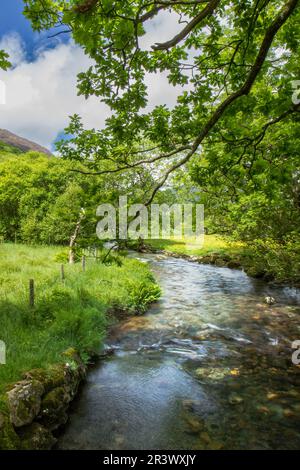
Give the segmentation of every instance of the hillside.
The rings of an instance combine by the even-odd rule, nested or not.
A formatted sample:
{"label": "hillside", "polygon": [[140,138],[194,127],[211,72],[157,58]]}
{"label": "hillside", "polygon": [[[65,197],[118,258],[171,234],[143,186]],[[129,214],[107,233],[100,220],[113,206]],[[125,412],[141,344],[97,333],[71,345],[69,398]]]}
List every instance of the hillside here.
{"label": "hillside", "polygon": [[9,131],[0,128],[0,151],[8,152],[17,154],[29,151],[36,151],[47,155],[51,155],[50,151],[44,147],[36,143],[21,137]]}

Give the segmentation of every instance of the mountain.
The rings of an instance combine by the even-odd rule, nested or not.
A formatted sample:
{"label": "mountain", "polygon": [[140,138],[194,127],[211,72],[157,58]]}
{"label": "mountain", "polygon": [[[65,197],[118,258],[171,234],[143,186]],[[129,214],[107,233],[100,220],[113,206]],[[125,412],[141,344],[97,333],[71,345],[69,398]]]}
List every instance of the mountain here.
{"label": "mountain", "polygon": [[0,128],[0,151],[2,146],[4,150],[6,146],[15,148],[21,152],[13,152],[18,153],[30,151],[36,151],[50,156],[51,152],[47,149],[43,147],[36,143],[21,137],[9,131]]}

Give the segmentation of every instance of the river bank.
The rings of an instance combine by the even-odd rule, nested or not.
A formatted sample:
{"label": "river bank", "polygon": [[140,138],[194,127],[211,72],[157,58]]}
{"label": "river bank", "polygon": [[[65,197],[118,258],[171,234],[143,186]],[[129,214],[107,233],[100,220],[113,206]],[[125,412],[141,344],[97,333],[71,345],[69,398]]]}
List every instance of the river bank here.
{"label": "river bank", "polygon": [[[300,288],[300,270],[298,253],[287,252],[279,253],[283,248],[278,249],[278,254],[274,253],[269,257],[262,247],[260,257],[255,249],[241,243],[231,242],[217,235],[205,235],[204,240],[204,245],[200,247],[193,237],[183,240],[174,238],[170,239],[150,240],[129,242],[129,247],[142,252],[159,253],[174,257],[185,259],[203,264],[210,264],[219,267],[228,267],[234,269],[242,269],[251,277],[278,285]],[[278,260],[280,256],[284,259],[284,263]]]}
{"label": "river bank", "polygon": [[[2,245],[0,246],[1,262],[0,305],[1,317],[1,340],[6,348],[6,363],[0,365],[0,449],[36,448],[50,448],[55,441],[52,433],[67,419],[66,412],[71,402],[76,395],[79,384],[84,378],[91,357],[100,351],[108,326],[127,316],[145,312],[149,304],[159,296],[160,291],[147,266],[135,260],[123,258],[116,263],[112,260],[106,265],[91,260],[86,262],[84,272],[80,263],[70,266],[64,264],[64,278],[61,277],[61,268],[65,250],[60,247],[32,247],[21,245]],[[29,279],[34,279],[34,306],[29,304]]]}

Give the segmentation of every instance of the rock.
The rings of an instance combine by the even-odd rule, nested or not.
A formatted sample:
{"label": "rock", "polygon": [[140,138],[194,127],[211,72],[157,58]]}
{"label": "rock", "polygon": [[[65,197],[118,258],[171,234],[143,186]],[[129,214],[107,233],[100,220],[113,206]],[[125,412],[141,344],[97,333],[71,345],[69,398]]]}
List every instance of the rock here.
{"label": "rock", "polygon": [[229,368],[210,368],[204,367],[202,368],[197,368],[195,371],[196,376],[201,379],[217,380],[221,380],[225,378],[226,377],[231,375],[231,372]]}
{"label": "rock", "polygon": [[77,351],[73,348],[70,348],[62,354],[62,355],[68,359],[68,361],[65,365],[78,373],[81,379],[85,377],[86,373],[86,367]]}
{"label": "rock", "polygon": [[41,398],[44,392],[44,388],[40,381],[32,380],[33,381],[25,380],[15,384],[15,386],[7,393],[8,399],[8,405],[12,424],[16,427],[21,427],[32,423],[32,422],[39,413],[41,406]]}
{"label": "rock", "polygon": [[200,440],[205,443],[208,444],[211,442],[211,439],[208,433],[206,432],[201,432],[200,435]]}
{"label": "rock", "polygon": [[261,405],[257,407],[257,410],[261,413],[266,414],[270,414],[270,409],[268,407]]}
{"label": "rock", "polygon": [[13,425],[10,421],[9,416],[3,413],[0,413],[0,450],[15,450],[20,449],[20,440],[14,429]]}
{"label": "rock", "polygon": [[240,396],[236,394],[230,394],[228,399],[229,403],[233,405],[240,404],[243,402],[243,398]]}
{"label": "rock", "polygon": [[115,445],[119,447],[124,445],[125,441],[125,440],[124,436],[120,435],[117,435],[115,438]]}
{"label": "rock", "polygon": [[198,257],[198,262],[204,264],[211,264],[211,260],[210,256],[203,256],[199,258]]}
{"label": "rock", "polygon": [[295,416],[295,412],[292,410],[288,408],[287,408],[283,410],[283,415],[288,418],[294,417]]}
{"label": "rock", "polygon": [[41,406],[41,410],[38,418],[41,423],[51,430],[55,430],[56,429],[67,422],[68,416],[66,412],[69,404],[73,400],[73,395],[67,387],[58,387],[51,391],[43,398]]}
{"label": "rock", "polygon": [[113,355],[114,355],[115,351],[116,350],[112,347],[105,347],[97,357],[101,360],[105,359]]}
{"label": "rock", "polygon": [[269,296],[266,296],[264,300],[266,304],[271,305],[272,305],[276,303],[276,301],[273,297]]}
{"label": "rock", "polygon": [[57,440],[55,439],[50,431],[40,424],[35,422],[28,426],[22,429],[20,435],[21,441],[21,445],[23,450],[50,450],[56,442]]}
{"label": "rock", "polygon": [[0,449],[30,449],[37,450],[50,449],[56,441],[51,432],[67,422],[68,417],[67,412],[70,402],[74,399],[81,381],[86,376],[86,368],[78,353],[72,348],[64,352],[65,363],[52,366],[47,369],[34,369],[23,375],[23,380],[17,383],[4,395],[0,397]]}
{"label": "rock", "polygon": [[273,400],[278,398],[279,397],[278,393],[273,392],[269,392],[267,395],[268,400]]}
{"label": "rock", "polygon": [[217,258],[219,259],[216,259],[214,264],[216,265],[214,266],[221,267],[225,267],[227,265],[226,261],[221,258]]}
{"label": "rock", "polygon": [[190,399],[185,399],[181,401],[183,402],[182,403],[183,407],[186,411],[193,412],[199,407],[200,403],[201,402]]}
{"label": "rock", "polygon": [[194,416],[186,416],[185,419],[189,427],[189,432],[191,432],[193,434],[198,434],[203,428],[204,424],[201,420]]}
{"label": "rock", "polygon": [[209,449],[212,450],[220,450],[224,448],[223,444],[217,441],[211,441],[209,445]]}
{"label": "rock", "polygon": [[237,261],[231,260],[227,262],[227,267],[231,269],[237,269],[241,268],[241,263]]}

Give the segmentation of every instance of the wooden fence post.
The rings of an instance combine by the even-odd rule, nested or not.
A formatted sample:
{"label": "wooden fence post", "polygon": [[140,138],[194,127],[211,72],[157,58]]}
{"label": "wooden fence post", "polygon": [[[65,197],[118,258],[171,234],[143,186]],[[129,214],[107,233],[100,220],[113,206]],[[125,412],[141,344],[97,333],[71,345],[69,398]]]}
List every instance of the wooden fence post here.
{"label": "wooden fence post", "polygon": [[82,267],[84,273],[86,269],[86,257],[84,256],[82,256]]}
{"label": "wooden fence post", "polygon": [[30,279],[29,284],[29,304],[30,308],[33,308],[35,303],[35,295],[34,280],[32,279]]}

